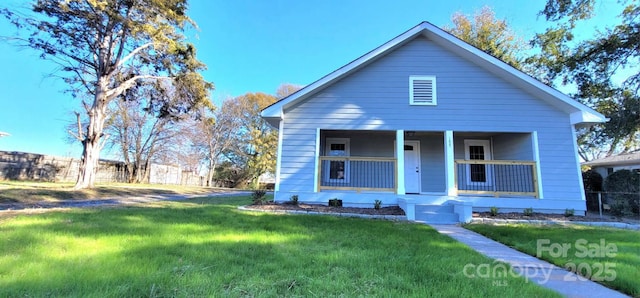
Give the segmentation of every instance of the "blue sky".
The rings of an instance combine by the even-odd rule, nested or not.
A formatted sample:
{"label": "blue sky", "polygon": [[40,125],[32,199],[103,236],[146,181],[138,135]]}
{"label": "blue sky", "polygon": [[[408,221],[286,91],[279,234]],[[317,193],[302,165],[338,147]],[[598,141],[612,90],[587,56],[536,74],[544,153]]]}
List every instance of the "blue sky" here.
{"label": "blue sky", "polygon": [[[485,5],[492,7],[498,18],[506,19],[515,32],[527,40],[537,33],[542,33],[548,24],[536,14],[544,7],[545,1],[503,0],[484,1],[466,0],[377,1],[343,0],[312,1],[288,0],[251,1],[237,0],[190,0],[189,16],[199,25],[199,31],[188,31],[188,40],[196,45],[199,59],[208,65],[208,69],[202,75],[217,86],[212,96],[216,104],[228,97],[238,96],[248,92],[275,93],[276,88],[283,83],[306,85],[362,55],[423,21],[428,21],[440,27],[451,24],[450,17],[455,11],[471,14]],[[63,81],[50,76],[55,69],[55,65],[39,58],[37,53],[28,49],[22,49],[0,42],[0,90],[0,130],[12,135],[0,138],[0,150],[40,153],[62,156],[80,157],[81,148],[80,143],[69,144],[65,126],[74,119],[73,110],[79,110],[79,102],[61,91],[65,88]],[[583,37],[590,37],[594,32],[594,27],[613,20],[611,5],[617,5],[615,0],[606,0],[596,10],[598,18],[580,32]],[[12,35],[16,30],[5,20],[0,18],[0,35]],[[25,5],[28,1],[4,0],[3,4],[10,8]]]}

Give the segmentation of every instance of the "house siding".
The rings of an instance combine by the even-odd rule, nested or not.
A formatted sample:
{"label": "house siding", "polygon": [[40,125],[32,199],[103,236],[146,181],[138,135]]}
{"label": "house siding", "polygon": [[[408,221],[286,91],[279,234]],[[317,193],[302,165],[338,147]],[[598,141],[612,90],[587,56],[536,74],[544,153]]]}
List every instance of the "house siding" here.
{"label": "house siding", "polygon": [[[419,37],[367,65],[284,111],[285,122],[281,157],[280,192],[313,192],[316,129],[327,130],[407,130],[441,132],[447,130],[467,132],[499,132],[530,133],[537,130],[545,199],[582,199],[579,184],[569,115],[556,109],[471,62],[452,53],[423,37]],[[438,106],[409,106],[409,79],[410,75],[435,75],[437,79]],[[444,159],[429,152],[443,149],[424,145],[442,143],[441,141],[426,141],[421,146],[424,168],[441,168],[442,177],[432,180],[423,177],[423,191],[442,191],[444,184]],[[456,158],[464,154],[464,148],[456,143]],[[516,142],[513,146],[521,147],[527,144]],[[287,198],[276,195],[276,200],[286,200]],[[352,142],[352,155],[355,148]]]}
{"label": "house siding", "polygon": [[530,133],[525,134],[501,134],[497,135],[492,138],[493,144],[492,148],[493,152],[493,159],[500,160],[524,160],[531,161],[535,160],[533,152],[532,137]]}

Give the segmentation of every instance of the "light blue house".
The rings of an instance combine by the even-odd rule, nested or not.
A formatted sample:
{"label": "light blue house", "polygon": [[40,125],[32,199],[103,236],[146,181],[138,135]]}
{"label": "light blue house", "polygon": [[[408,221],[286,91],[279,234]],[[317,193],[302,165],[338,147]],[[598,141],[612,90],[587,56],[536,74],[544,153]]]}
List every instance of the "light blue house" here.
{"label": "light blue house", "polygon": [[374,200],[381,200],[385,206],[398,205],[404,209],[409,219],[446,222],[469,221],[472,211],[484,211],[494,206],[505,212],[533,208],[535,212],[563,213],[568,208],[581,215],[586,209],[576,143],[575,127],[607,121],[604,116],[429,23],[424,22],[370,52],[263,110],[262,117],[279,130],[278,156],[276,173],[275,200],[279,202],[288,201],[292,195],[298,195],[301,202],[325,204],[333,197],[342,200],[344,206],[373,207]]}

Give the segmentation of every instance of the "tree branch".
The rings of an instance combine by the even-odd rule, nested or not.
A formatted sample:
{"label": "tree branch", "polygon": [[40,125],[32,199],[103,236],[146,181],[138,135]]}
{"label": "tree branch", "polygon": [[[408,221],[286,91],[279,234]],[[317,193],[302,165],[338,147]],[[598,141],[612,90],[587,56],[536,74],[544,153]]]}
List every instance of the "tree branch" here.
{"label": "tree branch", "polygon": [[[146,43],[133,50],[127,55],[121,59],[117,59],[115,62],[115,67],[116,69],[120,67],[125,63],[136,55],[141,51],[153,45],[153,43]],[[122,41],[120,45],[123,45]]]}
{"label": "tree branch", "polygon": [[162,76],[144,75],[137,75],[121,83],[119,86],[109,90],[106,93],[107,100],[110,100],[120,95],[125,91],[129,89],[135,85],[137,80],[150,79],[170,79],[170,78]]}
{"label": "tree branch", "polygon": [[76,112],[73,112],[76,114],[77,120],[77,128],[78,132],[76,133],[74,133],[70,130],[68,130],[68,132],[71,136],[75,138],[81,142],[84,141],[84,137],[82,131],[82,126],[81,122],[80,113]]}

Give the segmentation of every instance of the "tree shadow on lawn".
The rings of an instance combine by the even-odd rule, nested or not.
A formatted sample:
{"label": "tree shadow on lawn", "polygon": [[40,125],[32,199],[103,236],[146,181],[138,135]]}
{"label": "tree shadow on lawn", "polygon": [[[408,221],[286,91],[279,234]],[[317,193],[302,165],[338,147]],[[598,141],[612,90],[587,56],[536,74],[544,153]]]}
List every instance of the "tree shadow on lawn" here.
{"label": "tree shadow on lawn", "polygon": [[520,279],[506,278],[509,288],[495,286],[495,279],[468,278],[463,272],[465,264],[491,264],[491,260],[424,225],[402,222],[304,215],[279,215],[238,211],[235,205],[202,205],[192,202],[173,202],[162,208],[131,208],[76,210],[39,215],[30,223],[28,217],[17,218],[0,226],[0,233],[8,236],[1,255],[14,255],[0,262],[0,274],[7,278],[0,285],[0,295],[50,295],[173,296],[231,295],[236,296],[345,295],[385,296],[430,294],[448,296],[483,295],[496,296],[511,293],[550,294]]}

